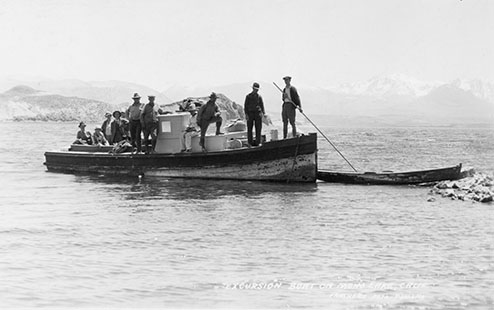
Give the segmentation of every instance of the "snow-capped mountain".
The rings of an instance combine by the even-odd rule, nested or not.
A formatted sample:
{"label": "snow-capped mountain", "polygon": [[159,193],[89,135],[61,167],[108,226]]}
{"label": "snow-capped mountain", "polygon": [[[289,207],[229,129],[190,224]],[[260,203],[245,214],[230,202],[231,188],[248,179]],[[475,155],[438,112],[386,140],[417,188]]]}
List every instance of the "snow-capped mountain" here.
{"label": "snow-capped mountain", "polygon": [[494,103],[494,82],[488,82],[477,79],[456,79],[450,83],[450,84],[463,90],[471,92],[475,96],[484,100]]}
{"label": "snow-capped mountain", "polygon": [[430,92],[430,91],[443,83],[437,81],[431,82],[420,81],[414,78],[398,74],[393,75],[377,76],[365,81],[354,83],[347,83],[337,86],[329,87],[329,89],[336,93],[351,95],[378,97],[396,96],[411,97],[423,96]]}
{"label": "snow-capped mountain", "polygon": [[394,75],[376,76],[368,80],[354,83],[346,83],[335,86],[329,86],[328,89],[335,93],[356,96],[366,96],[378,98],[402,96],[400,97],[418,97],[425,96],[434,90],[445,85],[450,85],[455,88],[470,92],[476,97],[486,101],[494,103],[494,82],[484,81],[478,79],[457,79],[448,82],[436,81],[422,81],[415,78],[399,74],[392,74]]}

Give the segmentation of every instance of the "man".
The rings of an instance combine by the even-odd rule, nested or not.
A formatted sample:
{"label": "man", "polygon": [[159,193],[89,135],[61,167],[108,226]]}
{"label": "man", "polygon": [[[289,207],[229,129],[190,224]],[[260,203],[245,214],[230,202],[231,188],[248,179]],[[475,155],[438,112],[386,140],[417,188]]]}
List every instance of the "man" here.
{"label": "man", "polygon": [[[140,119],[143,133],[144,135],[144,150],[146,154],[153,153],[156,142],[157,136],[158,120],[157,116],[157,112],[155,109],[155,96],[148,96],[148,103],[144,107],[141,113]],[[151,149],[149,149],[149,136],[151,136]]]}
{"label": "man", "polygon": [[105,121],[103,122],[101,127],[103,135],[104,135],[108,141],[111,135],[111,129],[112,115],[110,112],[106,112],[105,115]]}
{"label": "man", "polygon": [[283,91],[282,96],[283,105],[282,108],[283,132],[283,139],[286,139],[288,130],[288,121],[291,125],[293,138],[297,136],[296,127],[295,123],[296,109],[299,109],[300,112],[303,113],[301,106],[300,98],[297,91],[295,87],[291,85],[291,77],[286,75],[283,79],[286,85]]}
{"label": "man", "polygon": [[197,109],[196,107],[193,103],[188,106],[188,111],[190,112],[191,116],[188,125],[184,131],[183,135],[181,137],[182,148],[182,152],[191,152],[191,143],[192,137],[197,136],[200,130],[200,129],[197,123]]}
{"label": "man", "polygon": [[207,151],[205,147],[205,138],[206,132],[210,123],[216,123],[216,135],[224,134],[220,130],[222,122],[221,114],[218,107],[215,102],[218,96],[213,92],[209,97],[209,101],[200,107],[197,117],[197,123],[199,126],[201,131],[200,142],[200,146],[202,147],[202,151],[205,152]]}
{"label": "man", "polygon": [[[247,95],[245,99],[244,108],[247,124],[247,128],[248,144],[251,146],[256,146],[260,145],[261,140],[262,120],[264,113],[265,115],[264,105],[262,97],[258,93],[260,87],[258,83],[254,81],[252,88],[252,92]],[[254,143],[252,130],[255,125],[256,138]]]}
{"label": "man", "polygon": [[138,93],[134,93],[134,95],[132,98],[135,102],[127,109],[126,114],[127,118],[129,121],[129,128],[131,139],[131,145],[135,148],[137,153],[141,153],[141,133],[142,129],[141,124],[141,117],[142,105],[140,102],[140,97]]}

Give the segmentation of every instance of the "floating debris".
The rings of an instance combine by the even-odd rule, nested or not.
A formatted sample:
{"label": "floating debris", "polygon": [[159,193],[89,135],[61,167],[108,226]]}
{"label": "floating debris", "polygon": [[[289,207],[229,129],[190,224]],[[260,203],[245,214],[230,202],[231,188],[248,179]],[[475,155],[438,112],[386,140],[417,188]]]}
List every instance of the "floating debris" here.
{"label": "floating debris", "polygon": [[[463,179],[451,181],[442,181],[438,183],[431,189],[430,193],[440,195],[443,197],[448,197],[454,200],[462,200],[467,201],[467,200],[485,203],[494,201],[494,181],[493,177],[486,174],[476,172],[472,169],[462,172]],[[434,201],[434,198],[430,197],[427,201]]]}

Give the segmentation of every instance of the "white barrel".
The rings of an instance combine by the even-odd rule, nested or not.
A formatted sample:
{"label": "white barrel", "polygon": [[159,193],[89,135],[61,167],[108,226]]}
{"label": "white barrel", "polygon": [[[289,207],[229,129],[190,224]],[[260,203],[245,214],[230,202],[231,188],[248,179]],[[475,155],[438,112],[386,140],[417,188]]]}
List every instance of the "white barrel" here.
{"label": "white barrel", "polygon": [[270,131],[271,141],[279,140],[278,139],[278,131],[277,129],[273,129]]}

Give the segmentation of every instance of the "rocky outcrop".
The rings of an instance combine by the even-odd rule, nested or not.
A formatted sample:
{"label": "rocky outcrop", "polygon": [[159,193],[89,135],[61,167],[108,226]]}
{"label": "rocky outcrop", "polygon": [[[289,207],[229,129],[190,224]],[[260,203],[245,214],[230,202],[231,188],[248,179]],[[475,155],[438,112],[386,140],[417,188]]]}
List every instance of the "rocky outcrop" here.
{"label": "rocky outcrop", "polygon": [[[443,181],[438,183],[431,189],[430,194],[433,195],[435,194],[444,197],[448,197],[454,200],[467,200],[486,203],[487,202],[492,202],[494,198],[494,181],[493,177],[482,173],[477,173],[473,169],[462,172],[465,177],[459,180],[451,181]],[[435,201],[434,197],[430,196],[428,201]]]}
{"label": "rocky outcrop", "polygon": [[[237,119],[243,119],[244,115],[243,106],[237,104],[231,100],[223,94],[217,93],[218,99],[217,97],[216,103],[221,111],[226,111],[228,120]],[[159,107],[164,111],[171,112],[182,111],[186,111],[189,105],[194,104],[198,108],[204,104],[209,100],[209,95],[204,97],[189,97],[180,101],[169,104],[163,104]]]}

